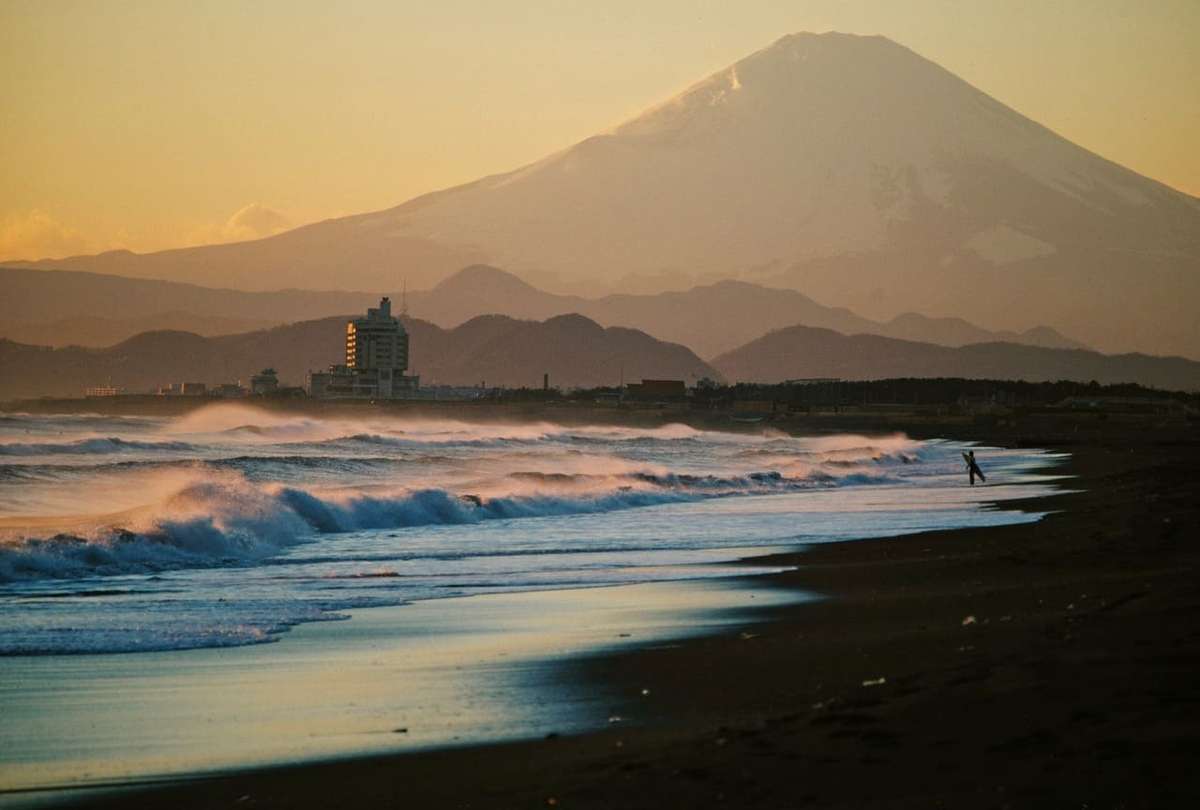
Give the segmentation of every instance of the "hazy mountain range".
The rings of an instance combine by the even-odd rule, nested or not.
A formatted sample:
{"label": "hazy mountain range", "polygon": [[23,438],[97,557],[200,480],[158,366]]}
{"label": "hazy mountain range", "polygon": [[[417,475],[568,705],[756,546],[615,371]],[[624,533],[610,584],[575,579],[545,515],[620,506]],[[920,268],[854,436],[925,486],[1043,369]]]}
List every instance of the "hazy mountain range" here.
{"label": "hazy mountain range", "polygon": [[0,267],[0,329],[15,324],[35,324],[95,317],[132,321],[163,316],[170,313],[183,313],[191,317],[267,321],[274,323],[292,322],[363,310],[379,301],[376,293],[285,289],[266,292],[253,292],[207,287],[174,281],[134,279],[88,272],[51,272]]}
{"label": "hazy mountain range", "polygon": [[651,294],[617,294],[594,298],[553,294],[538,289],[507,272],[488,266],[473,266],[456,273],[427,292],[409,295],[410,308],[415,315],[440,324],[454,324],[479,314],[498,312],[515,317],[538,319],[575,312],[605,325],[637,328],[664,340],[684,344],[706,358],[737,347],[773,329],[800,324],[832,329],[847,334],[864,333],[879,334],[954,346],[973,342],[1006,341],[1059,348],[1084,348],[1081,344],[1062,335],[1050,327],[1038,327],[1022,333],[988,331],[960,319],[936,319],[908,312],[884,324],[862,317],[844,308],[823,306],[800,292],[735,281],[724,281],[680,291]]}
{"label": "hazy mountain range", "polygon": [[556,292],[656,292],[735,278],[787,287],[880,321],[909,311],[964,319],[989,329],[1024,330],[1047,322],[1101,350],[1200,354],[1200,202],[1076,146],[889,39],[832,34],[788,36],[703,80],[637,118],[518,170],[416,198],[393,209],[321,222],[257,241],[136,255],[125,252],[40,262],[36,265],[261,290],[285,287],[395,289],[403,277],[414,287],[428,287],[467,264],[491,262]]}
{"label": "hazy mountain range", "polygon": [[[411,341],[411,367],[426,383],[520,387],[541,387],[543,373],[548,373],[554,385],[564,387],[615,385],[648,377],[680,379],[693,383],[705,376],[717,378],[717,372],[685,347],[660,341],[636,330],[602,327],[579,315],[565,315],[539,322],[518,320],[502,316],[479,316],[449,331],[420,319],[406,319]],[[344,359],[345,317],[331,317],[237,335],[206,337],[179,331],[147,332],[106,349],[36,347],[0,339],[0,400],[36,396],[77,397],[87,386],[110,384],[135,392],[151,390],[166,382],[199,381],[212,383],[247,379],[264,367],[273,366],[286,384],[301,385],[308,370],[319,370]]]}
{"label": "hazy mountain range", "polygon": [[[461,270],[427,291],[412,292],[407,298],[413,315],[447,329],[481,315],[499,314],[521,319],[541,320],[563,314],[581,313],[601,324],[639,329],[660,339],[684,344],[706,358],[737,347],[769,330],[799,324],[835,329],[846,334],[871,333],[948,345],[999,340],[1062,348],[1082,347],[1047,326],[1021,333],[987,331],[960,319],[934,319],[909,312],[885,324],[863,318],[846,309],[824,307],[801,293],[728,280],[683,291],[646,295],[612,295],[594,299],[545,292],[498,268],[478,265]],[[192,285],[82,273],[0,268],[0,336],[22,343],[58,346],[108,346],[144,331],[167,329],[215,336],[363,309],[378,301],[374,293],[280,291],[267,293],[209,289]],[[97,313],[125,313],[125,318],[101,317]]]}
{"label": "hazy mountain range", "polygon": [[1147,386],[1176,390],[1200,390],[1200,362],[1177,357],[1160,357],[1137,354],[1107,355],[1085,350],[1057,349],[1001,343],[981,343],[955,348],[870,335],[845,335],[826,329],[797,326],[778,330],[712,360],[713,364],[726,379],[774,383],[792,379],[826,377],[855,380],[907,377],[954,377],[1040,381],[1069,380],[1106,383],[1136,382]]}
{"label": "hazy mountain range", "polygon": [[[639,330],[602,326],[580,314],[569,314],[538,321],[491,315],[478,316],[450,330],[411,316],[405,320],[411,340],[411,368],[427,384],[538,387],[545,372],[554,386],[562,388],[609,386],[651,378],[683,379],[691,385],[705,377],[726,381],[773,382],[808,377],[871,379],[907,376],[1132,382],[1173,389],[1200,389],[1200,363],[1175,357],[1111,356],[1087,350],[1059,349],[995,342],[957,348],[872,335],[843,335],[832,330],[801,326],[775,330],[707,363],[685,346],[659,340]],[[134,392],[152,390],[163,382],[244,380],[263,367],[274,366],[285,383],[302,385],[306,373],[341,361],[346,316],[320,319],[234,335],[207,337],[180,331],[146,332],[109,348],[48,348],[0,340],[0,400],[36,396],[76,397],[89,385],[112,384]]]}
{"label": "hazy mountain range", "polygon": [[198,315],[182,311],[168,311],[161,313],[133,318],[114,318],[98,316],[77,316],[60,320],[45,322],[8,321],[0,322],[0,337],[27,344],[59,347],[75,345],[94,348],[111,346],[143,332],[170,330],[184,331],[206,336],[233,334],[276,326],[278,321],[257,319]]}

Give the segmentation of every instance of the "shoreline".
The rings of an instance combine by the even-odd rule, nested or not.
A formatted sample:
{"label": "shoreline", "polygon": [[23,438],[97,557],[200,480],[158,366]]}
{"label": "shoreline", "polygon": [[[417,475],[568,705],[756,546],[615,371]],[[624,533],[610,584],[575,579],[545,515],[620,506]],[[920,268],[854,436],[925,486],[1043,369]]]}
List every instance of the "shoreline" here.
{"label": "shoreline", "polygon": [[[629,649],[679,643],[688,638],[753,623],[764,606],[816,598],[793,589],[760,589],[752,575],[727,571],[688,578],[588,587],[522,590],[431,599],[345,611],[340,620],[303,623],[266,644],[78,656],[17,656],[2,671],[16,683],[38,683],[37,692],[6,704],[18,726],[40,725],[43,734],[60,742],[22,762],[0,764],[8,782],[0,794],[0,805],[27,797],[83,797],[99,790],[217,778],[245,771],[501,742],[600,729],[613,714],[626,713],[615,696],[582,692],[557,675],[564,665]],[[82,762],[59,764],[53,752],[88,750],[87,778],[77,778]],[[76,714],[72,706],[103,703],[103,713]],[[125,740],[111,744],[96,728],[113,728]],[[14,738],[5,735],[6,750],[18,751]],[[111,695],[114,682],[129,698]],[[155,732],[161,726],[175,729],[164,736]]]}
{"label": "shoreline", "polygon": [[799,570],[766,576],[772,584],[833,597],[775,610],[750,633],[720,633],[662,647],[599,656],[563,666],[563,674],[631,697],[645,687],[656,697],[642,724],[574,736],[273,767],[68,801],[83,807],[366,806],[396,802],[480,807],[558,806],[930,806],[1033,806],[1088,802],[1093,806],[1162,806],[1200,794],[1189,772],[1200,716],[1189,686],[1200,660],[1200,596],[1190,576],[1198,555],[1181,540],[1197,529],[1197,439],[1193,429],[1101,424],[1084,432],[955,430],[956,438],[1070,449],[1065,471],[1078,477],[1080,489],[1037,499],[1037,511],[1056,510],[1039,522],[829,544],[747,560],[751,564],[802,564]]}

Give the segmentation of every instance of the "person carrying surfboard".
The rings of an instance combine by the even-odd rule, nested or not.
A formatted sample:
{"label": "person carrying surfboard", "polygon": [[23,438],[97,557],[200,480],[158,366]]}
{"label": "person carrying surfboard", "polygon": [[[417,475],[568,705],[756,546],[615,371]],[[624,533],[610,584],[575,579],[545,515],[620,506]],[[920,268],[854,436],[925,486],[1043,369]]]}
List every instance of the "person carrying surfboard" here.
{"label": "person carrying surfboard", "polygon": [[981,482],[986,483],[986,478],[977,463],[975,457],[973,449],[962,453],[968,472],[971,486],[975,485],[975,477],[978,476]]}

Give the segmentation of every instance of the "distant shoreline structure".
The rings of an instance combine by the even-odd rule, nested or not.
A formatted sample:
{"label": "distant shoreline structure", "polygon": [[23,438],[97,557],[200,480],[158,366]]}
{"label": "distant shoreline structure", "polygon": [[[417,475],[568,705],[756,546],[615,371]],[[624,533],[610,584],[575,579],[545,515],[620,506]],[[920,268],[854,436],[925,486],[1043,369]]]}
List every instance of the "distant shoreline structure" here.
{"label": "distant shoreline structure", "polygon": [[[686,397],[670,399],[623,398],[617,388],[596,388],[565,393],[552,389],[487,389],[475,397],[436,397],[436,390],[423,390],[420,398],[381,400],[262,396],[238,401],[281,412],[325,414],[333,412],[362,413],[364,409],[401,415],[500,421],[643,423],[681,422],[712,426],[759,423],[810,429],[919,430],[934,425],[1018,425],[1029,421],[1086,425],[1115,421],[1186,424],[1200,422],[1200,393],[1169,391],[1128,384],[1102,386],[1076,382],[1033,383],[999,380],[905,378],[869,381],[834,381],[773,385],[707,385],[688,390]],[[93,413],[170,416],[197,410],[224,401],[205,397],[162,397],[150,393],[97,398],[42,398],[0,402],[0,413]]]}
{"label": "distant shoreline structure", "polygon": [[308,372],[305,388],[309,396],[315,399],[338,399],[385,400],[411,398],[420,388],[420,376],[407,374],[409,363],[409,334],[400,319],[392,315],[390,297],[383,296],[377,307],[368,309],[366,316],[349,321],[346,326],[345,363],[330,365],[326,372]]}

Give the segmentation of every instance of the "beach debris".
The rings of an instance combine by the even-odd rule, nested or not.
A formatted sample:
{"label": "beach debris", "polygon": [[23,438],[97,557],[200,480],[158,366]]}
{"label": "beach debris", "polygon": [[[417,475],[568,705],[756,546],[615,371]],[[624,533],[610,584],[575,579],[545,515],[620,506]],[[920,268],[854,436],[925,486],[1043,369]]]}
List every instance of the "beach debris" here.
{"label": "beach debris", "polygon": [[973,615],[968,615],[961,621],[961,626],[966,626],[973,625],[977,623],[977,618]]}
{"label": "beach debris", "polygon": [[557,806],[558,800],[554,797],[548,797],[546,800],[546,804],[549,806]]}
{"label": "beach debris", "polygon": [[738,636],[743,640],[750,640],[758,637],[760,635],[756,633],[743,632]]}
{"label": "beach debris", "polygon": [[408,727],[399,727],[394,729],[393,728],[393,733],[400,734],[408,734]]}
{"label": "beach debris", "polygon": [[608,717],[608,723],[613,724],[619,723],[624,721],[624,717],[615,714]]}
{"label": "beach debris", "polygon": [[642,696],[646,696],[650,695],[650,689],[646,688],[642,688],[644,689],[641,689],[641,694]]}
{"label": "beach debris", "polygon": [[886,683],[886,677],[877,677],[879,678],[863,680],[861,685],[864,687],[870,687],[882,685]]}
{"label": "beach debris", "polygon": [[249,794],[245,794],[240,797],[235,801],[238,803],[243,803],[248,802],[252,800],[252,796]]}
{"label": "beach debris", "polygon": [[618,634],[619,639],[620,638],[627,638],[632,637],[630,633],[623,632]]}
{"label": "beach debris", "polygon": [[558,732],[550,732],[545,735],[544,740],[554,740],[559,739],[560,735]]}

